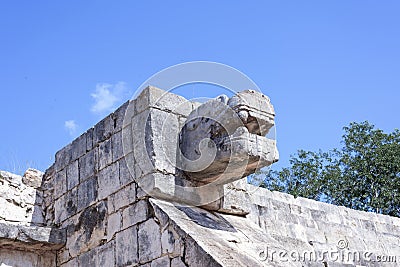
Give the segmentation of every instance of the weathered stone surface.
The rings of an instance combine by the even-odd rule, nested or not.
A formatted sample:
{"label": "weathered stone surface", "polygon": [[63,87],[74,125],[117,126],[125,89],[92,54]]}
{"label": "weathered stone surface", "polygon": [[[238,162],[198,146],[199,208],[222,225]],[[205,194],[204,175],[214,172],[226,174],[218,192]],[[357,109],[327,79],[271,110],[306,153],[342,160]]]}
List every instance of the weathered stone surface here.
{"label": "weathered stone surface", "polygon": [[82,182],[78,187],[78,200],[79,198],[78,205],[78,211],[82,210],[82,209],[87,207],[92,203],[93,203],[97,200],[98,192],[98,183],[96,175]]}
{"label": "weathered stone surface", "polygon": [[[156,196],[174,198],[176,194],[175,189],[175,178],[172,174],[154,173],[150,174],[146,175],[139,180],[138,184],[143,191],[144,191],[144,195],[150,194],[148,195]],[[189,197],[182,195],[182,199]],[[184,194],[187,195],[189,194]]]}
{"label": "weathered stone surface", "polygon": [[116,258],[117,266],[125,266],[136,265],[138,262],[138,238],[137,229],[135,225],[122,231],[116,234]]}
{"label": "weathered stone surface", "polygon": [[113,120],[113,132],[114,134],[122,130],[123,124],[126,114],[130,112],[130,108],[132,108],[132,106],[134,110],[134,100],[128,100],[123,104],[116,110],[113,112],[111,116]]}
{"label": "weathered stone surface", "polygon": [[170,113],[160,111],[156,109],[151,109],[149,114],[148,123],[150,130],[146,136],[149,140],[149,145],[151,145],[147,147],[147,152],[155,168],[160,171],[165,173],[165,172],[173,174],[175,173],[176,163],[176,152],[178,141],[179,124],[178,117]]}
{"label": "weathered stone surface", "polygon": [[0,249],[0,266],[3,267],[11,267],[9,266],[16,267],[54,267],[56,264],[56,258],[55,253],[51,252],[39,253],[24,251],[13,250],[5,249]]}
{"label": "weathered stone surface", "polygon": [[[74,267],[78,266],[78,259],[76,258],[72,259],[71,260],[60,265],[60,267]],[[55,265],[50,265],[53,266]]]}
{"label": "weathered stone surface", "polygon": [[79,254],[78,260],[80,265],[83,266],[98,266],[97,263],[97,259],[96,250],[93,249],[80,255]]}
{"label": "weathered stone surface", "polygon": [[105,266],[103,267],[110,266],[115,266],[115,241],[113,240],[97,248],[97,257],[98,255],[97,262],[97,266]]}
{"label": "weathered stone surface", "polygon": [[149,219],[149,220],[139,225],[138,235],[139,251],[139,259],[140,263],[144,263],[152,260],[157,258],[161,256],[161,245],[160,228],[158,224],[156,223],[154,219]]}
{"label": "weathered stone surface", "polygon": [[78,160],[75,160],[66,167],[67,188],[69,190],[70,190],[79,184],[79,171]]}
{"label": "weathered stone surface", "polygon": [[70,162],[72,158],[72,151],[71,153],[72,146],[73,145],[69,144],[63,148],[56,153],[55,158],[55,162],[54,167],[57,172],[60,170],[64,169]]}
{"label": "weathered stone surface", "polygon": [[261,93],[253,90],[246,90],[236,94],[228,100],[227,104],[237,113],[242,121],[246,126],[250,132],[259,134],[263,136],[267,134],[269,130],[274,124],[275,111],[268,97]]}
{"label": "weathered stone surface", "polygon": [[[43,212],[44,220],[43,222],[49,225],[50,223],[51,225],[54,220],[54,178],[53,180],[54,175],[53,171],[50,172],[46,171],[43,181],[43,199],[41,205],[42,210]],[[47,170],[54,170],[54,168],[50,168]]]}
{"label": "weathered stone surface", "polygon": [[148,219],[150,215],[149,208],[147,200],[140,200],[134,204],[124,209],[122,213],[122,221],[123,229],[147,220]]}
{"label": "weathered stone surface", "polygon": [[178,139],[179,123],[176,115],[155,109],[149,109],[132,118],[132,134],[136,137],[133,139],[134,155],[138,169],[140,167],[140,173],[135,171],[136,178],[153,172],[157,170],[161,172],[175,174],[176,158],[176,151]]}
{"label": "weathered stone surface", "polygon": [[233,184],[227,184],[229,185],[224,185],[224,197],[223,197],[221,202],[222,202],[219,208],[219,211],[226,213],[242,215],[245,215],[249,213],[251,209],[250,204],[250,198],[247,191],[246,191],[242,189],[231,186]]}
{"label": "weathered stone surface", "polygon": [[[197,244],[191,239],[189,239],[186,244],[186,248],[185,261],[188,265],[189,266],[194,266],[199,267],[204,266],[217,267],[221,267],[222,265],[220,264],[214,259]],[[229,265],[232,266],[236,266],[234,265]],[[239,266],[241,265],[236,265]]]}
{"label": "weathered stone surface", "polygon": [[180,236],[178,234],[173,228],[174,227],[170,226],[162,232],[161,239],[162,252],[163,254],[167,254],[171,257],[175,257],[182,256],[183,254],[183,250],[184,246]]}
{"label": "weathered stone surface", "polygon": [[122,221],[121,215],[119,211],[113,213],[108,216],[107,229],[107,239],[108,241],[112,239],[114,237],[115,233],[121,230],[121,219]]}
{"label": "weathered stone surface", "polygon": [[109,208],[110,212],[113,212],[120,209],[121,208],[130,205],[130,204],[135,202],[136,198],[136,185],[135,183],[131,183],[113,194],[109,197]]}
{"label": "weathered stone surface", "polygon": [[244,177],[258,169],[272,164],[278,160],[278,156],[275,141],[268,139],[264,136],[274,124],[274,113],[273,108],[268,98],[260,93],[253,91],[244,91],[238,93],[228,101],[226,96],[222,96],[217,99],[209,100],[188,115],[187,121],[180,134],[180,141],[179,146],[182,153],[178,158],[178,166],[187,174],[189,178],[197,181],[208,182],[216,181],[221,185]]}
{"label": "weathered stone surface", "polygon": [[112,135],[114,122],[112,118],[112,117],[111,113],[110,115],[103,119],[94,126],[93,137],[93,145],[94,147],[101,142],[107,139]]}
{"label": "weathered stone surface", "polygon": [[66,170],[64,169],[55,174],[54,191],[54,198],[57,199],[67,191],[67,187]]}
{"label": "weathered stone surface", "polygon": [[70,217],[75,214],[76,214],[78,206],[77,190],[75,187],[73,190],[69,191],[64,195],[57,199],[54,205],[55,217],[55,223],[59,223]]}
{"label": "weathered stone surface", "polygon": [[[122,137],[122,143],[124,156],[130,153],[133,153],[134,148],[133,150],[134,144],[133,146],[134,141],[136,138],[136,133],[134,136],[133,131],[133,125],[132,121],[134,117],[139,117],[131,113],[127,113],[127,116],[132,116],[130,117],[126,117],[124,121],[124,126],[122,129],[121,133]],[[129,111],[135,107],[133,107],[126,110]]]}
{"label": "weathered stone surface", "polygon": [[22,177],[18,175],[4,171],[0,171],[0,180],[3,184],[5,181],[8,182],[11,186],[15,187],[17,187],[21,186],[22,182]]}
{"label": "weathered stone surface", "polygon": [[[207,184],[189,179],[181,171],[174,168],[175,154],[168,154],[177,148],[175,141],[186,117],[193,108],[202,109],[203,105],[182,101],[183,106],[192,107],[171,111],[171,107],[178,106],[182,99],[171,94],[167,94],[168,101],[155,101],[160,92],[150,92],[155,89],[148,88],[137,101],[131,101],[108,117],[57,153],[55,164],[46,171],[39,186],[39,180],[32,176],[23,177],[0,171],[0,262],[1,266],[141,266],[308,266],[397,266],[398,262],[393,263],[370,262],[365,259],[344,262],[332,260],[323,261],[279,261],[275,256],[287,253],[320,253],[337,249],[343,244],[345,252],[365,252],[383,256],[400,255],[400,219],[392,217],[352,210],[247,185],[246,179],[223,185],[229,179],[217,184]],[[265,149],[271,151],[275,144],[265,140],[263,136],[271,124],[273,110],[266,98],[249,91],[229,99],[221,97],[224,109],[228,104],[245,127],[240,127],[230,122],[227,130],[235,140],[229,140],[217,135],[214,140],[223,143],[239,159],[244,155],[256,155]],[[261,159],[254,157],[246,171],[252,171]],[[206,208],[189,206],[207,202]],[[130,136],[125,136],[123,128],[130,128]],[[124,114],[127,109],[129,120],[123,121]],[[212,132],[217,132],[219,126],[215,124]],[[223,113],[214,111],[217,115],[226,118]],[[41,227],[45,224],[43,217],[51,227]],[[245,153],[235,153],[236,148]],[[165,200],[158,200],[153,197],[160,197]],[[224,150],[219,154],[225,157]],[[235,171],[228,174],[234,177]],[[167,138],[162,137],[166,132]]]}
{"label": "weathered stone surface", "polygon": [[182,261],[180,257],[175,258],[171,259],[171,266],[176,267],[185,267],[188,265],[185,265],[183,261]]}
{"label": "weathered stone surface", "polygon": [[23,174],[22,181],[25,185],[35,188],[37,188],[41,186],[42,178],[44,174],[41,172],[37,170],[30,168]]}
{"label": "weathered stone surface", "polygon": [[[133,165],[134,166],[135,159],[134,161],[133,153],[130,153],[123,158],[118,161],[120,170],[120,182],[121,186],[123,186],[134,181],[134,174],[135,168],[132,168]],[[127,165],[127,161],[131,162],[130,163],[130,164],[131,165]],[[131,168],[129,167],[130,166],[131,166]]]}
{"label": "weathered stone surface", "polygon": [[0,225],[0,248],[15,248],[22,247],[27,250],[52,250],[61,248],[65,243],[65,231],[54,228],[48,227],[30,226],[16,225],[9,223],[4,223],[3,221]]}
{"label": "weathered stone surface", "polygon": [[170,263],[170,258],[168,256],[164,256],[164,257],[159,258],[152,261],[150,266],[153,267],[167,267],[171,266]]}
{"label": "weathered stone surface", "polygon": [[124,131],[125,135],[124,136],[125,139],[124,142],[132,142],[133,152],[135,162],[127,162],[127,164],[135,163],[135,178],[138,178],[146,174],[150,173],[154,171],[154,167],[147,151],[147,147],[150,147],[150,141],[148,137],[150,129],[149,122],[149,109],[143,112],[138,114],[132,118],[132,124],[128,126],[132,129]]}
{"label": "weathered stone surface", "polygon": [[86,152],[87,152],[93,149],[94,145],[93,147],[93,135],[94,129],[93,127],[89,129],[88,129],[86,133],[85,132],[86,138]]}
{"label": "weathered stone surface", "polygon": [[8,201],[4,199],[0,198],[0,205],[5,208],[0,210],[0,218],[4,220],[13,221],[27,222],[30,221],[25,218],[29,217],[29,213],[27,209],[14,205],[10,205]]}
{"label": "weathered stone surface", "polygon": [[117,191],[118,188],[120,188],[119,175],[119,166],[118,162],[115,163],[101,170],[98,174],[98,183],[99,187],[98,192],[98,199],[102,199]]}
{"label": "weathered stone surface", "polygon": [[111,138],[110,137],[109,139],[108,139],[104,141],[99,144],[98,153],[99,170],[101,170],[107,166],[111,164],[112,160],[111,140]]}
{"label": "weathered stone surface", "polygon": [[56,253],[53,251],[48,251],[41,254],[40,253],[39,262],[38,266],[44,266],[42,267],[50,266],[48,267],[52,266],[52,267],[56,265]]}
{"label": "weathered stone surface", "polygon": [[71,143],[71,161],[78,159],[86,153],[87,144],[87,140],[86,133],[84,133],[76,139]]}
{"label": "weathered stone surface", "polygon": [[[42,206],[42,192],[35,189],[36,184],[31,184],[28,180],[29,178],[24,178],[18,175],[12,174],[4,171],[0,171],[0,221],[17,222],[21,224],[30,224],[30,223],[39,225],[44,224],[44,220]],[[25,179],[27,183],[32,185],[31,187],[22,181]],[[33,171],[30,175],[34,175]]]}
{"label": "weathered stone surface", "polygon": [[149,108],[156,108],[167,111],[185,115],[187,116],[192,110],[192,102],[189,101],[182,97],[162,90],[153,86],[147,86],[136,99],[136,111],[139,113]]}
{"label": "weathered stone surface", "polygon": [[150,202],[152,209],[153,210],[155,219],[157,220],[160,225],[160,227],[163,231],[169,224],[170,220],[169,221],[169,216],[159,207],[158,206],[153,204],[151,199]]}
{"label": "weathered stone surface", "polygon": [[80,165],[79,172],[80,182],[84,181],[85,180],[90,177],[94,176],[97,170],[97,163],[98,153],[96,148],[93,148],[93,149],[86,153],[83,157],[79,159],[79,167]]}
{"label": "weathered stone surface", "polygon": [[150,200],[153,204],[164,211],[169,217],[175,228],[179,227],[180,231],[178,236],[183,236],[186,232],[185,243],[185,263],[189,266],[259,266],[263,264],[258,258],[258,253],[265,244],[274,248],[283,248],[278,241],[273,238],[256,225],[242,217],[231,215],[224,215],[212,214],[211,212],[197,208],[174,206],[166,202],[158,200]]}
{"label": "weathered stone surface", "polygon": [[71,260],[71,256],[70,256],[68,248],[66,248],[64,247],[57,251],[57,266],[59,266]]}
{"label": "weathered stone surface", "polygon": [[85,208],[79,215],[75,224],[70,225],[67,237],[67,241],[66,245],[69,249],[71,256],[74,257],[81,254],[86,251],[91,250],[99,246],[106,237],[107,207],[106,202],[102,201],[95,205]]}
{"label": "weathered stone surface", "polygon": [[112,135],[111,139],[112,155],[112,162],[114,162],[122,158],[124,154],[123,148],[122,137],[122,131],[120,131]]}

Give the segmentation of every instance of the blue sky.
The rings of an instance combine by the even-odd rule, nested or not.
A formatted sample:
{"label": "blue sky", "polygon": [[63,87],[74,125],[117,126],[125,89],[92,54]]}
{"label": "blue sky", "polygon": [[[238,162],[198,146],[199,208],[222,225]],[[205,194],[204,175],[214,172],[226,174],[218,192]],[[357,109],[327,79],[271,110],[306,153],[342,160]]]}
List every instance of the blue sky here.
{"label": "blue sky", "polygon": [[[221,62],[242,71],[257,83],[261,90],[270,97],[277,113],[277,137],[281,158],[278,167],[287,165],[289,156],[301,148],[309,150],[326,149],[340,146],[342,127],[353,121],[367,120],[386,131],[391,131],[400,125],[399,107],[400,89],[400,1],[296,1],[191,1],[1,1],[0,6],[0,94],[2,114],[0,118],[0,169],[21,173],[29,166],[44,170],[52,163],[55,153],[121,103],[128,99],[147,78],[166,67],[187,61],[202,60]],[[217,91],[193,85],[191,94],[213,96]]]}

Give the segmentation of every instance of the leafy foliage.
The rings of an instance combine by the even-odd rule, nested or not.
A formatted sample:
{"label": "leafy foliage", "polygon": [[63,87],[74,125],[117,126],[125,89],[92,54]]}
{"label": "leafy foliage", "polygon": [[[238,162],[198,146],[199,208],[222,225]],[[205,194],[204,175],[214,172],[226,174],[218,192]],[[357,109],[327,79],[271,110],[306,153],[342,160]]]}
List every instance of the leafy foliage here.
{"label": "leafy foliage", "polygon": [[388,134],[379,129],[375,129],[373,125],[367,122],[353,123],[344,128],[343,147],[326,152],[321,151],[315,152],[300,150],[290,159],[290,166],[278,171],[270,171],[258,174],[265,176],[262,186],[272,190],[282,191],[296,196],[300,196],[360,210],[376,212],[400,217],[400,131],[397,129]]}

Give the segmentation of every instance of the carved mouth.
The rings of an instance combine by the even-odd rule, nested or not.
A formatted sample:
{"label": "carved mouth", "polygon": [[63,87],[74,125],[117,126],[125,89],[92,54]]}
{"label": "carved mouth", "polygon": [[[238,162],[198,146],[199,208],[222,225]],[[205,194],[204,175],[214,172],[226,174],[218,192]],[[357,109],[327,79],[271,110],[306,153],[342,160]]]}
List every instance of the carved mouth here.
{"label": "carved mouth", "polygon": [[276,141],[256,134],[249,133],[246,127],[241,127],[232,135],[214,139],[217,150],[214,160],[208,167],[199,172],[190,172],[190,177],[196,181],[209,182],[220,180],[218,183],[227,183],[245,177],[263,167],[271,165],[279,160],[279,156],[276,147]]}

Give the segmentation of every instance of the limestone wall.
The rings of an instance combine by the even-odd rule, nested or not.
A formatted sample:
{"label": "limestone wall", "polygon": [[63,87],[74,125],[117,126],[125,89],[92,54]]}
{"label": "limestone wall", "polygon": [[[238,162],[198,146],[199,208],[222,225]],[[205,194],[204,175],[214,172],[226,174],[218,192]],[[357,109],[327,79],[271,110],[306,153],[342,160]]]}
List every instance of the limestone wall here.
{"label": "limestone wall", "polygon": [[295,199],[290,195],[246,185],[249,203],[252,211],[246,216],[240,216],[229,214],[217,213],[194,207],[189,207],[160,200],[151,200],[154,204],[168,216],[184,233],[188,233],[195,243],[199,244],[205,254],[214,260],[214,264],[222,266],[391,266],[399,266],[400,246],[399,242],[400,228],[400,219],[377,214],[357,211],[301,198]]}
{"label": "limestone wall", "polygon": [[[259,189],[250,195],[252,203],[252,210],[248,217],[274,238],[282,243],[287,244],[287,248],[294,249],[299,249],[300,242],[305,249],[322,251],[345,246],[346,249],[363,252],[369,252],[377,255],[400,256],[400,218],[368,212],[354,210],[340,206],[332,205],[299,197],[295,198],[290,195],[277,192],[273,192],[263,189]],[[254,186],[248,185],[250,188]]]}
{"label": "limestone wall", "polygon": [[[187,182],[179,171],[173,166],[174,154],[163,154],[162,146],[166,146],[173,152],[177,144],[177,136],[189,113],[198,105],[172,93],[159,100],[164,91],[149,87],[136,99],[126,103],[65,147],[56,153],[55,162],[44,174],[40,187],[19,176],[1,172],[0,183],[0,204],[8,208],[0,209],[0,266],[60,266],[64,267],[109,266],[183,266],[397,266],[400,259],[400,219],[376,214],[357,211],[257,188],[246,184],[245,180],[222,186],[217,190],[193,190],[185,192],[177,190],[176,184],[183,185]],[[386,263],[368,260],[344,262],[339,260],[299,261],[275,256],[271,258],[271,253],[317,253],[331,250],[369,253],[373,256],[396,256],[396,262]],[[209,195],[224,196],[207,206],[195,207],[185,204],[190,201],[202,203]],[[130,119],[125,122],[126,114]],[[16,213],[10,212],[15,207]]]}
{"label": "limestone wall", "polygon": [[[201,262],[197,257],[202,254],[185,254],[185,246],[188,242],[191,250],[199,247],[170,223],[167,215],[155,211],[149,201],[149,197],[137,184],[133,177],[144,179],[147,175],[151,175],[151,170],[142,168],[135,162],[141,160],[139,155],[135,155],[135,151],[123,151],[123,136],[122,129],[125,112],[131,113],[138,128],[145,123],[147,116],[161,116],[169,115],[171,110],[184,99],[180,97],[164,102],[164,106],[153,102],[157,97],[156,93],[165,93],[158,89],[154,91],[146,91],[136,100],[126,103],[57,153],[54,165],[45,172],[43,184],[45,191],[43,207],[47,224],[52,224],[67,231],[65,247],[59,250],[57,256],[57,266],[184,266],[184,262]],[[176,121],[184,121],[185,114],[178,113],[173,115]],[[193,107],[190,102],[185,113],[190,112]],[[128,164],[134,167],[129,169]]]}
{"label": "limestone wall", "polygon": [[[359,211],[299,197],[295,198],[291,195],[274,191],[274,192],[247,184],[239,186],[245,193],[241,200],[246,199],[250,212],[246,217],[247,224],[252,226],[254,230],[253,234],[257,232],[256,227],[264,233],[264,239],[255,239],[247,246],[247,251],[258,252],[252,256],[260,265],[269,266],[320,266],[319,263],[325,262],[326,266],[398,266],[400,261],[400,218],[368,212]],[[251,232],[246,234],[251,237]],[[228,218],[231,222],[235,220]]]}
{"label": "limestone wall", "polygon": [[50,227],[44,227],[44,215],[41,207],[43,193],[40,187],[43,173],[33,169],[29,169],[23,177],[0,170],[0,266],[27,267],[25,266],[40,267],[51,267],[56,265],[56,250],[63,246],[63,231],[54,230]]}
{"label": "limestone wall", "polygon": [[10,267],[8,266],[16,267],[51,267],[55,266],[56,262],[56,257],[55,253],[51,252],[37,253],[26,251],[3,249],[0,248],[0,267]]}
{"label": "limestone wall", "polygon": [[25,173],[24,177],[4,171],[0,171],[0,222],[9,223],[31,225],[43,225],[43,212],[40,207],[42,199],[42,191],[36,189],[41,185],[41,179],[43,174],[38,171],[30,169]]}

